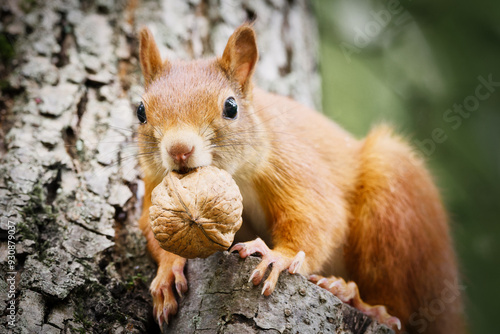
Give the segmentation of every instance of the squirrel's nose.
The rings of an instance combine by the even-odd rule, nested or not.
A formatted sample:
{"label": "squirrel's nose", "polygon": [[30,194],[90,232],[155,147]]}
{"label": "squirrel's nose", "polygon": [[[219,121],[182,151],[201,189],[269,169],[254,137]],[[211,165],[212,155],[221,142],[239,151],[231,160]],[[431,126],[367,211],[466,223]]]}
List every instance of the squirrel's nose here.
{"label": "squirrel's nose", "polygon": [[189,146],[185,144],[177,143],[172,146],[168,151],[169,154],[177,164],[186,163],[191,155],[193,154],[194,150],[194,146]]}

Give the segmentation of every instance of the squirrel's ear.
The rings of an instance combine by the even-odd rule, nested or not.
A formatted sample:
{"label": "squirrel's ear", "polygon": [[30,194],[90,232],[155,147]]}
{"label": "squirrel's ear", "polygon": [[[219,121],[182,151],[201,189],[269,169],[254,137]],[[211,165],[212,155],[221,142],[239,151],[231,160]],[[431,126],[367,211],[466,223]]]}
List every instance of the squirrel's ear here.
{"label": "squirrel's ear", "polygon": [[142,27],[139,33],[140,45],[140,61],[143,75],[145,79],[146,86],[154,79],[156,75],[162,71],[162,62],[160,53],[151,31],[146,27]]}
{"label": "squirrel's ear", "polygon": [[223,54],[219,61],[222,67],[228,74],[232,78],[245,90],[254,70],[258,57],[258,52],[255,33],[251,26],[247,24],[244,24],[236,29],[229,39]]}

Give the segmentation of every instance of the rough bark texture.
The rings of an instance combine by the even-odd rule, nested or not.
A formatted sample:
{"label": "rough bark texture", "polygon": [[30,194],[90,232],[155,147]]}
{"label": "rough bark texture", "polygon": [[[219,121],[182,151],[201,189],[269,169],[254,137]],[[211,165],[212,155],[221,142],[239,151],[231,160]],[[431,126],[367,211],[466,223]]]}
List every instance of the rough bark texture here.
{"label": "rough bark texture", "polygon": [[[27,333],[151,333],[160,332],[152,317],[152,307],[148,287],[157,269],[145,252],[145,241],[137,225],[143,187],[136,163],[135,127],[138,122],[134,114],[142,92],[135,34],[138,26],[146,24],[153,30],[164,56],[190,58],[221,53],[231,31],[245,20],[258,17],[255,27],[258,33],[261,58],[256,75],[260,86],[291,96],[311,106],[318,105],[319,80],[316,71],[316,34],[314,21],[303,1],[256,0],[242,1],[137,1],[85,0],[18,1],[12,0],[1,4],[0,47],[1,54],[0,139],[0,296],[0,332]],[[272,328],[283,333],[289,324],[306,323],[306,309],[313,311],[314,307],[296,303],[313,301],[300,297],[302,287],[320,309],[332,313],[319,316],[332,320],[338,332],[351,327],[340,318],[347,312],[346,320],[355,317],[333,297],[295,277],[285,277],[280,284],[281,288],[267,301],[258,296],[258,289],[250,289],[243,282],[248,276],[248,268],[241,271],[231,266],[251,265],[219,254],[208,261],[222,261],[218,269],[198,260],[189,262],[190,291],[173,325],[186,329],[199,323],[216,330],[218,324],[210,323],[220,312],[211,315],[208,307],[198,310],[194,321],[188,303],[223,305],[225,290],[212,288],[209,278],[220,276],[223,284],[228,274],[242,288],[234,294],[247,292],[248,311],[241,303],[235,312],[228,303],[228,315],[223,322],[238,332],[246,324],[252,325],[249,330]],[[292,313],[283,323],[283,310],[274,310],[274,301],[279,299],[295,303],[289,306]],[[201,276],[195,276],[193,270],[205,264]],[[198,291],[208,291],[207,296],[197,301]],[[291,297],[280,296],[279,291],[292,293]],[[14,326],[9,325],[11,314],[15,314]],[[279,315],[265,317],[271,310]]]}
{"label": "rough bark texture", "polygon": [[248,278],[261,259],[252,256],[244,260],[233,254],[219,252],[206,259],[196,259],[188,261],[186,274],[189,284],[189,292],[180,304],[181,311],[170,325],[168,331],[174,333],[352,333],[379,334],[392,332],[385,326],[380,325],[358,311],[343,303],[329,292],[309,282],[301,275],[291,275],[284,271],[280,276],[277,288],[270,297],[261,296],[261,287],[254,287],[252,283],[248,283]]}

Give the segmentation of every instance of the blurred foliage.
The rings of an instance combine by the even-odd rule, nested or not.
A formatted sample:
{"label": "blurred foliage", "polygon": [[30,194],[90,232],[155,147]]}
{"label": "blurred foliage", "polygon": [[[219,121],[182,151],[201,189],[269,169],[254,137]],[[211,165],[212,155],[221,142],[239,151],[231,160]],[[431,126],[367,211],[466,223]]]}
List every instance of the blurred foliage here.
{"label": "blurred foliage", "polygon": [[14,50],[12,45],[9,41],[5,33],[0,33],[0,59],[2,62],[7,62],[11,60],[14,56]]}
{"label": "blurred foliage", "polygon": [[314,0],[313,4],[319,20],[321,40],[321,66],[323,85],[323,110],[337,122],[360,137],[365,136],[373,124],[382,121],[392,123],[398,132],[406,136],[426,157],[443,195],[450,214],[455,241],[461,264],[466,295],[466,303],[471,333],[498,333],[496,321],[500,291],[496,276],[500,271],[500,2],[481,0],[473,2],[391,0],[383,1]]}

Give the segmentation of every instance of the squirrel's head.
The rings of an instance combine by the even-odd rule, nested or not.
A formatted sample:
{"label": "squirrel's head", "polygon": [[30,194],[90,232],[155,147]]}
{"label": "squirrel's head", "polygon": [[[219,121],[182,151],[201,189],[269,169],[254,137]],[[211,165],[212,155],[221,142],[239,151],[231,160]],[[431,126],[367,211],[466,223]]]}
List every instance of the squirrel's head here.
{"label": "squirrel's head", "polygon": [[163,177],[168,170],[185,171],[197,167],[211,165],[224,169],[233,174],[243,167],[255,164],[259,155],[259,138],[263,136],[262,125],[252,107],[252,85],[251,80],[258,57],[258,53],[254,30],[246,24],[239,27],[230,37],[222,57],[209,60],[179,61],[162,60],[157,46],[149,29],[143,28],[140,32],[140,61],[145,82],[145,92],[137,111],[137,116],[140,123],[139,130],[140,161],[144,171],[151,177]]}

